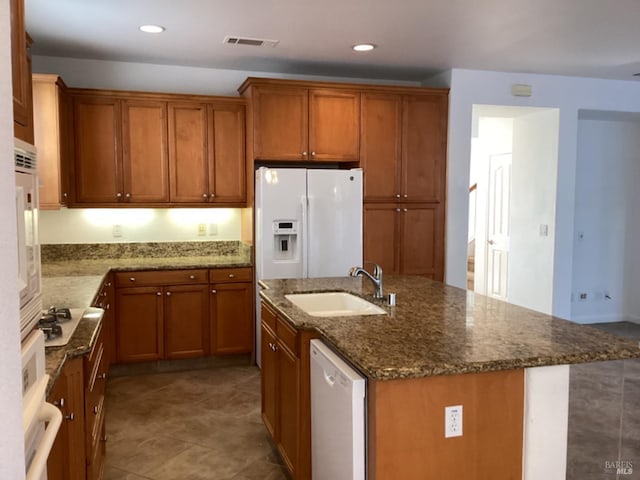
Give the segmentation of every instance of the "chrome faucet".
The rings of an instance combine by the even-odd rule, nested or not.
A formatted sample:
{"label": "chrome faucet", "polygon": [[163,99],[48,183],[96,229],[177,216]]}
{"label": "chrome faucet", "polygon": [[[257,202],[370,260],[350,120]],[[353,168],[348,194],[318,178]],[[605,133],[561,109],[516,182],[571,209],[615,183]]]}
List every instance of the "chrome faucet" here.
{"label": "chrome faucet", "polygon": [[349,276],[355,277],[360,275],[364,275],[371,280],[376,288],[373,294],[374,299],[383,299],[383,286],[382,281],[383,277],[382,268],[378,265],[374,263],[373,274],[372,276],[368,271],[361,267],[356,266],[352,267],[349,271]]}

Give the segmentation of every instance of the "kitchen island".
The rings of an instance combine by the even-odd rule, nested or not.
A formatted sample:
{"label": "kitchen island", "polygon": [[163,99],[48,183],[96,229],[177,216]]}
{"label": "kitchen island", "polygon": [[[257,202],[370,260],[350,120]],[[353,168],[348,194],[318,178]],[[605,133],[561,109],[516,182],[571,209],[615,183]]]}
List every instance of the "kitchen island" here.
{"label": "kitchen island", "polygon": [[[371,284],[359,278],[276,280],[263,281],[263,306],[274,311],[278,319],[294,329],[301,339],[319,337],[363,374],[368,380],[368,480],[404,479],[491,478],[551,478],[562,470],[566,453],[568,370],[570,364],[640,357],[639,345],[593,329],[418,277],[386,276],[384,291],[397,293],[397,306],[384,306],[387,315],[322,318],[308,315],[286,299],[285,294],[305,292],[344,291],[360,296],[370,296]],[[298,346],[300,354],[300,399],[298,440],[299,444],[295,478],[308,478],[307,456],[309,421],[307,360],[308,346],[302,343]],[[444,438],[444,406],[464,405],[463,437]]]}

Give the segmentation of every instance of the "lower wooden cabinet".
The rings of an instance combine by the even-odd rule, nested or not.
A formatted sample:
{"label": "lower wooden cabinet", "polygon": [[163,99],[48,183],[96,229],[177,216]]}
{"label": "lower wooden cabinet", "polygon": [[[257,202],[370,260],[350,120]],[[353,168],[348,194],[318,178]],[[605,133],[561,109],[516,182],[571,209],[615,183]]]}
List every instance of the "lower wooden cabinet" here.
{"label": "lower wooden cabinet", "polygon": [[280,318],[263,303],[261,313],[261,368],[262,418],[292,478],[298,480],[311,478],[311,439],[310,428],[311,422],[309,369],[310,365],[309,342],[318,335],[311,331],[297,331],[285,320]]}
{"label": "lower wooden cabinet", "polygon": [[385,273],[423,275],[442,282],[444,275],[444,219],[443,204],[385,204],[369,203],[364,205],[364,233],[363,238],[364,260],[379,264]]}
{"label": "lower wooden cabinet", "polygon": [[103,282],[92,304],[95,307],[102,308],[104,312],[102,324],[102,328],[104,337],[104,354],[107,364],[110,365],[116,361],[115,338],[116,334],[115,315],[115,288],[113,274],[109,273]]}
{"label": "lower wooden cabinet", "polygon": [[202,357],[211,354],[218,355],[244,353],[252,353],[254,344],[253,325],[253,272],[251,268],[227,268],[223,269],[168,270],[160,271],[117,272],[115,276],[116,288],[116,360],[121,363]]}

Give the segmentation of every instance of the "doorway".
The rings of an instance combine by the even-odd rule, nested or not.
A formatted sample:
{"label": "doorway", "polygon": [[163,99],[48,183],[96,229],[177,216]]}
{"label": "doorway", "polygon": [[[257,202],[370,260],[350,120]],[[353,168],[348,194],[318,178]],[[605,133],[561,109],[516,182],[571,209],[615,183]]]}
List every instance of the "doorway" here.
{"label": "doorway", "polygon": [[542,108],[474,105],[469,192],[468,287],[476,292],[546,313],[552,312],[554,235],[559,121],[559,110]]}

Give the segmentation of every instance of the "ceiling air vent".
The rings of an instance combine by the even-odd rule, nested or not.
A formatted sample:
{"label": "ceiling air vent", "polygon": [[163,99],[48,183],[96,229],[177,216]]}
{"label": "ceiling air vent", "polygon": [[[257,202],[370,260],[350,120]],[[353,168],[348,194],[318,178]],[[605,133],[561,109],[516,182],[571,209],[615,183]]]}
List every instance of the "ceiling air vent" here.
{"label": "ceiling air vent", "polygon": [[238,45],[244,45],[262,47],[274,47],[280,42],[277,40],[262,39],[245,37],[230,36],[225,36],[223,43],[227,44]]}

